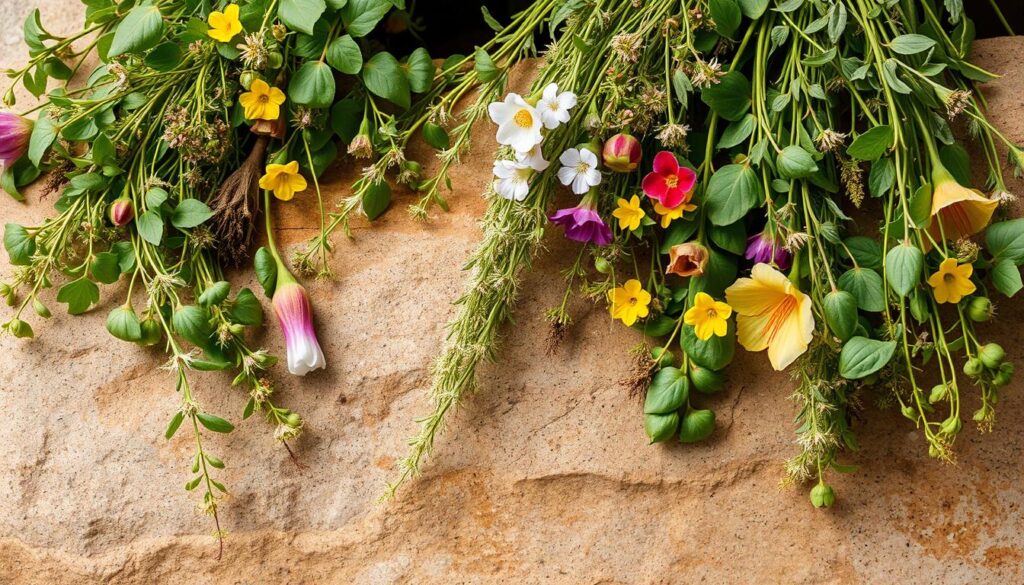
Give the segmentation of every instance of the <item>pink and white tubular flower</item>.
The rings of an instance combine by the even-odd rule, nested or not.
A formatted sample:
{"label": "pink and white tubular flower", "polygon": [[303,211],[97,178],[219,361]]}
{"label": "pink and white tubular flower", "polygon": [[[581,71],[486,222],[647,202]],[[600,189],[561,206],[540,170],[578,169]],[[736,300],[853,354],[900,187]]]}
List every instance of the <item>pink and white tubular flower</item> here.
{"label": "pink and white tubular flower", "polygon": [[294,281],[280,283],[273,296],[272,305],[285,338],[287,353],[288,370],[292,374],[302,376],[315,369],[326,368],[326,361],[316,336],[310,303],[304,287]]}
{"label": "pink and white tubular flower", "polygon": [[12,112],[0,111],[0,167],[8,168],[25,154],[33,128],[33,122]]}

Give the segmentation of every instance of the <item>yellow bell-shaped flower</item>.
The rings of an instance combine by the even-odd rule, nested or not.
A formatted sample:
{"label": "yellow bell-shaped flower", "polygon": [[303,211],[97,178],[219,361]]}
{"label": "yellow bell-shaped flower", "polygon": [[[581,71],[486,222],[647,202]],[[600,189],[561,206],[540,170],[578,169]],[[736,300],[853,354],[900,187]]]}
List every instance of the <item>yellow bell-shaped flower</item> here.
{"label": "yellow bell-shaped flower", "polygon": [[980,191],[961,186],[941,164],[935,164],[932,172],[933,192],[931,210],[931,221],[928,227],[928,232],[936,242],[965,238],[983,231],[989,223],[999,202],[988,198]]}

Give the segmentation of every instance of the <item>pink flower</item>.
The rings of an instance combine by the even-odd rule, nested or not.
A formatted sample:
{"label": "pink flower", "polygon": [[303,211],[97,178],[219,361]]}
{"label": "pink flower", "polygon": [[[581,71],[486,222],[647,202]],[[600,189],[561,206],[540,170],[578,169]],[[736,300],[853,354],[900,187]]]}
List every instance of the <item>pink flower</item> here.
{"label": "pink flower", "polygon": [[122,197],[115,200],[111,205],[109,209],[109,217],[113,225],[119,227],[126,225],[133,219],[134,213],[132,201],[126,197]]}
{"label": "pink flower", "polygon": [[616,172],[631,172],[637,168],[642,156],[642,149],[639,140],[630,134],[619,133],[611,137],[605,142],[602,155],[605,166]]}
{"label": "pink flower", "polygon": [[612,232],[597,212],[596,208],[594,190],[586,195],[578,206],[559,210],[549,218],[552,223],[565,227],[565,235],[568,239],[585,243],[592,243],[602,247],[612,242]]}
{"label": "pink flower", "polygon": [[31,121],[11,112],[0,112],[0,166],[7,168],[14,164],[17,160],[23,156],[27,149],[33,126]]}
{"label": "pink flower", "polygon": [[666,208],[675,208],[684,203],[689,202],[692,197],[696,181],[696,172],[686,167],[681,167],[673,153],[666,151],[661,151],[655,157],[653,163],[653,171],[645,176],[642,182],[642,187],[645,194],[651,198],[658,201]]}
{"label": "pink flower", "polygon": [[781,270],[785,270],[789,268],[791,263],[791,254],[783,247],[776,242],[771,234],[766,231],[761,232],[748,238],[748,245],[745,254],[745,258],[752,261],[756,264],[762,263],[769,264],[774,264]]}
{"label": "pink flower", "polygon": [[304,375],[313,370],[326,367],[326,362],[315,332],[309,300],[305,290],[301,285],[289,279],[279,283],[273,295],[272,304],[274,311],[277,316],[286,341],[288,369],[294,375]]}

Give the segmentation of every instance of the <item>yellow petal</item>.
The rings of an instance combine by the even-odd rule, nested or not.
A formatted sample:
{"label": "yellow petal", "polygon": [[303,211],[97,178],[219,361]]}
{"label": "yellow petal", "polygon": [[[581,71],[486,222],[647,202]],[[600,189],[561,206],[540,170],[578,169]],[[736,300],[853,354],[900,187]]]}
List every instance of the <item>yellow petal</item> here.
{"label": "yellow petal", "polygon": [[768,355],[773,368],[778,371],[782,371],[807,350],[813,331],[813,317],[810,310],[810,301],[801,304],[806,308],[806,312],[799,307],[782,323],[768,347]]}
{"label": "yellow petal", "polygon": [[768,339],[762,332],[767,329],[768,322],[771,317],[771,311],[766,313],[749,316],[741,314],[737,314],[737,340],[747,351],[754,352],[762,351],[768,347]]}
{"label": "yellow petal", "polygon": [[233,21],[237,22],[239,18],[240,9],[237,4],[231,4],[225,8],[224,15],[229,21]]}
{"label": "yellow petal", "polygon": [[300,192],[304,191],[307,187],[307,182],[304,177],[300,174],[296,174],[290,176],[287,180],[288,186],[295,192]]}
{"label": "yellow petal", "polygon": [[284,103],[286,99],[286,96],[283,91],[276,87],[272,87],[269,91],[269,101],[277,105],[280,105]]}
{"label": "yellow petal", "polygon": [[208,23],[211,28],[221,31],[227,28],[227,20],[222,12],[214,11],[208,15]]}

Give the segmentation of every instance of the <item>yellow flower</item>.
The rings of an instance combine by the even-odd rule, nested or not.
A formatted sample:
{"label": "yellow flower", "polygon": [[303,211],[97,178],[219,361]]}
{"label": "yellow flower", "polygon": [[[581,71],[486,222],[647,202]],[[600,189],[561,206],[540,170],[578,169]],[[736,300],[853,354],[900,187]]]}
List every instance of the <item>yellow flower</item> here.
{"label": "yellow flower", "polygon": [[[979,191],[962,186],[940,165],[935,165],[932,176],[934,185],[931,212],[931,221],[928,227],[928,231],[936,242],[942,241],[944,236],[946,240],[956,240],[976,234],[985,229],[998,205],[998,201],[987,198]],[[930,242],[926,242],[926,252],[930,250]]]}
{"label": "yellow flower", "polygon": [[250,86],[250,91],[242,93],[239,97],[239,103],[243,106],[245,118],[252,120],[266,120],[273,121],[278,119],[280,115],[280,105],[284,103],[286,96],[279,88],[271,86],[261,79],[254,79]]}
{"label": "yellow flower", "polygon": [[212,38],[220,42],[229,42],[233,37],[242,32],[243,28],[239,20],[239,6],[236,4],[229,4],[223,12],[214,11],[209,14],[208,21],[210,28],[207,34]]}
{"label": "yellow flower", "polygon": [[613,211],[612,215],[618,219],[620,229],[631,231],[637,229],[646,215],[644,211],[640,206],[640,199],[636,194],[628,201],[622,198],[618,198],[618,208]]}
{"label": "yellow flower", "polygon": [[958,303],[962,298],[975,292],[976,286],[970,279],[973,272],[973,266],[969,264],[958,265],[956,258],[946,258],[941,263],[938,271],[931,275],[928,279],[928,283],[933,289],[935,298],[938,303]]}
{"label": "yellow flower", "polygon": [[727,301],[737,313],[737,330],[739,343],[749,351],[756,352],[767,348],[770,361],[775,370],[781,371],[807,350],[814,330],[814,321],[810,298],[796,288],[784,274],[767,264],[759,263],[752,268],[751,278],[740,278],[725,291]]}
{"label": "yellow flower", "polygon": [[703,341],[710,339],[713,335],[721,337],[726,335],[728,326],[728,319],[732,313],[732,309],[728,304],[718,301],[706,293],[700,291],[694,299],[694,305],[684,313],[684,321],[687,325],[694,326],[697,338]]}
{"label": "yellow flower", "polygon": [[673,220],[681,218],[685,212],[693,211],[697,209],[696,205],[688,202],[684,202],[675,208],[668,208],[664,206],[659,202],[655,202],[654,206],[654,210],[661,216],[661,220],[660,224],[663,229],[667,229]]}
{"label": "yellow flower", "polygon": [[646,317],[649,313],[648,306],[652,298],[650,294],[642,288],[641,282],[635,279],[630,279],[622,286],[609,291],[608,296],[612,305],[611,310],[613,319],[619,319],[627,326],[632,326],[640,318]]}
{"label": "yellow flower", "polygon": [[307,182],[299,172],[298,161],[292,161],[285,165],[277,164],[268,164],[266,168],[266,174],[260,178],[259,185],[262,189],[271,190],[278,199],[285,201],[291,200],[295,193],[305,190],[307,186]]}

